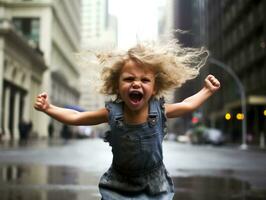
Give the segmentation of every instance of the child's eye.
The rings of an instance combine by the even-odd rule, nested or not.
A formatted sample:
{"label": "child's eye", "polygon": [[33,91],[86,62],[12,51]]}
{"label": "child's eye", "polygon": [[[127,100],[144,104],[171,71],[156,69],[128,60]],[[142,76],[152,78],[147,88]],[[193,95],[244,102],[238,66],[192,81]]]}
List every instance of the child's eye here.
{"label": "child's eye", "polygon": [[143,78],[142,81],[143,83],[147,83],[151,81],[151,80],[147,78]]}
{"label": "child's eye", "polygon": [[122,80],[129,82],[133,81],[135,79],[132,77],[126,77]]}

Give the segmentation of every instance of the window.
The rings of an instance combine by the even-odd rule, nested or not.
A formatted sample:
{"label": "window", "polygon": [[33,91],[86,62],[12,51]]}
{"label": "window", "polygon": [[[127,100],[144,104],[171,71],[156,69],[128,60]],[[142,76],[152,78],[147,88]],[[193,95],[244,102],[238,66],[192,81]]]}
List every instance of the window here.
{"label": "window", "polygon": [[28,40],[33,41],[38,45],[39,43],[40,26],[40,22],[39,18],[13,18],[13,22],[15,26],[16,30],[17,30],[23,34]]}

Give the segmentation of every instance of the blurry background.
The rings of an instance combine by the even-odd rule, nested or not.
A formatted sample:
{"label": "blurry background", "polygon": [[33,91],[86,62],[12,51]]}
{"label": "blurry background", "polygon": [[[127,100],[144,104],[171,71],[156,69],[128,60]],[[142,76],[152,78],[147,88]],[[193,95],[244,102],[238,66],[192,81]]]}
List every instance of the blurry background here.
{"label": "blurry background", "polygon": [[[245,117],[241,105],[240,90],[232,76],[225,70],[214,64],[208,64],[202,71],[200,77],[187,83],[169,96],[169,101],[180,101],[199,90],[206,74],[211,73],[218,77],[222,85],[221,90],[196,112],[179,119],[169,121],[169,132],[176,136],[185,134],[199,125],[219,129],[227,142],[239,144],[244,143],[259,145],[264,142],[266,121],[266,79],[265,52],[266,20],[264,12],[266,7],[266,2],[262,0],[238,0],[234,1],[224,0],[137,0],[133,1],[125,0],[77,0],[73,1],[61,0],[0,0],[0,126],[1,140],[7,141],[22,138],[36,138],[61,137],[70,138],[77,133],[91,135],[102,135],[106,128],[105,126],[87,127],[73,127],[65,126],[34,110],[32,106],[38,93],[45,91],[50,95],[51,102],[59,106],[71,108],[81,111],[88,110],[94,110],[104,106],[106,98],[96,92],[94,87],[88,81],[88,75],[92,73],[93,66],[79,67],[74,58],[74,53],[90,49],[99,49],[109,47],[127,48],[132,45],[138,40],[161,40],[173,33],[173,37],[177,37],[184,46],[193,47],[206,46],[210,51],[211,57],[230,68],[239,79],[245,91],[245,107],[247,111]],[[242,131],[243,119],[246,120],[246,130]],[[173,30],[183,30],[187,33],[176,32]]]}

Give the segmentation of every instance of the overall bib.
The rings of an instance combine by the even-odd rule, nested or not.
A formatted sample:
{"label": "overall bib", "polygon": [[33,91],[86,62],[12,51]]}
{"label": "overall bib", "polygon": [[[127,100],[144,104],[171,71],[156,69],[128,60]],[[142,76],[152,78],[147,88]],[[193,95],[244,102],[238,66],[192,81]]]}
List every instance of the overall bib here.
{"label": "overall bib", "polygon": [[108,171],[101,177],[99,185],[100,190],[103,200],[124,200],[135,199],[172,200],[174,192],[173,183],[166,170],[163,163],[162,147],[162,143],[166,130],[165,122],[167,121],[164,112],[164,103],[163,99],[152,99],[149,103],[149,113],[147,121],[146,123],[134,125],[126,124],[123,119],[123,102],[109,102],[105,104],[109,112],[109,123],[111,130],[106,133],[105,141],[109,143],[112,148],[113,158],[112,164]]}

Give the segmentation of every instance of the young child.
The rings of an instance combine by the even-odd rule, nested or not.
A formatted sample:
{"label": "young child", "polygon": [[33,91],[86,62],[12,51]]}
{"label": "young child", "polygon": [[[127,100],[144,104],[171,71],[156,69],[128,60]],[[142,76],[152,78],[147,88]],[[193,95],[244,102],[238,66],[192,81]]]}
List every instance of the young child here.
{"label": "young child", "polygon": [[103,67],[102,78],[103,80],[102,93],[109,95],[116,95],[117,99],[106,103],[106,107],[96,111],[80,112],[72,110],[61,108],[51,104],[47,94],[43,93],[37,96],[34,107],[38,110],[44,112],[53,118],[65,124],[74,125],[94,125],[104,123],[109,123],[111,129],[107,133],[105,139],[112,146],[113,158],[112,164],[108,171],[102,176],[99,185],[100,191],[103,200],[121,200],[134,199],[169,200],[173,198],[174,194],[174,189],[172,181],[167,172],[163,163],[162,142],[166,132],[166,127],[165,123],[167,118],[175,118],[192,111],[196,109],[220,87],[219,81],[212,75],[207,75],[203,88],[197,93],[179,103],[165,104],[162,95],[170,89],[180,87],[184,82],[197,76],[202,65],[203,66],[207,58],[207,50],[199,49],[184,48],[179,45],[177,41],[172,41],[164,45],[160,45],[153,43],[139,43],[134,47],[124,52],[109,52],[97,54],[98,59]]}

